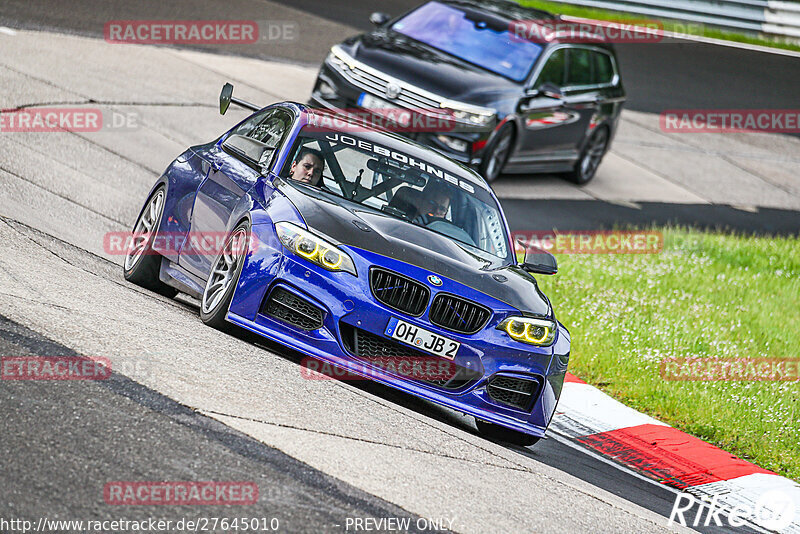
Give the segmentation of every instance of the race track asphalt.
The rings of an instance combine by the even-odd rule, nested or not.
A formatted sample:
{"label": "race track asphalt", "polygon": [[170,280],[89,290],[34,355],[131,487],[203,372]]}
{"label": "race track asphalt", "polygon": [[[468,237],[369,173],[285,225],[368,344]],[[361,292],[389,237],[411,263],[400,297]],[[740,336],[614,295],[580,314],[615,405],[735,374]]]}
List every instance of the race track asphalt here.
{"label": "race track asphalt", "polygon": [[[190,46],[199,50],[292,62],[314,67],[324,58],[331,45],[353,34],[370,29],[369,14],[376,9],[398,15],[418,5],[414,0],[390,0],[377,5],[367,2],[299,0],[233,0],[223,4],[206,0],[178,0],[174,2],[147,0],[133,3],[120,1],[84,0],[79,7],[55,0],[32,2],[23,0],[7,0],[0,5],[0,26],[50,30],[102,37],[105,23],[111,20],[176,19],[242,19],[258,21],[263,29],[267,24],[288,22],[298,29],[285,40],[267,40],[251,45],[210,44]],[[676,109],[793,109],[798,106],[797,89],[800,85],[800,58],[689,41],[666,39],[659,43],[617,45],[628,98],[625,109],[655,114]],[[535,202],[536,212],[551,215],[552,227],[572,227],[579,220],[591,225],[580,228],[586,230],[633,224],[649,225],[667,222],[761,233],[797,233],[800,229],[797,210],[765,210],[743,212],[735,207],[698,208],[694,200],[684,203],[675,198],[638,204],[635,211],[614,208],[601,198],[580,203],[580,211],[573,211],[574,204],[568,201],[551,202],[547,193]],[[714,192],[706,197],[716,204],[745,205],[750,208],[759,206],[759,187],[767,191],[776,168],[767,167],[755,178],[750,177],[747,193],[730,196],[737,184],[724,177],[710,181],[702,187]],[[777,184],[788,192],[796,192],[789,177],[797,166],[793,158],[783,164],[789,185]],[[538,221],[511,217],[512,225],[530,230],[539,225]],[[731,149],[756,163],[765,156],[748,154],[749,148]],[[704,172],[727,174],[741,170],[724,166],[710,168]],[[724,151],[727,143],[720,141],[705,150]],[[509,177],[503,183],[516,183],[520,177]],[[512,201],[510,211],[516,215],[523,213],[513,208],[517,201]],[[632,141],[618,138],[617,147]],[[682,156],[679,151],[668,156],[676,160]],[[293,99],[304,100],[305,94],[294,94]],[[782,191],[778,189],[768,194],[780,196]],[[766,205],[784,207],[772,200]]]}
{"label": "race track asphalt", "polygon": [[[277,520],[281,532],[341,532],[347,518],[380,517],[409,518],[413,527],[419,517],[344,483],[135,382],[116,372],[106,380],[41,382],[4,381],[0,390],[0,403],[4,414],[0,421],[0,455],[5,458],[0,476],[0,518],[23,518],[37,524],[41,516],[51,520],[112,520],[146,521],[151,518],[174,521],[217,517]],[[197,506],[111,506],[104,501],[104,485],[109,482],[132,480],[255,482],[259,489],[258,503],[245,506],[203,506],[200,513]],[[79,357],[76,352],[0,316],[0,355]]]}
{"label": "race track asphalt", "polygon": [[[101,383],[2,384],[0,395],[4,407],[14,407],[14,417],[3,417],[0,453],[15,460],[1,474],[0,514],[34,517],[53,512],[63,518],[113,518],[118,510],[103,504],[99,489],[106,480],[126,478],[205,479],[256,478],[266,499],[247,515],[282,516],[291,531],[336,530],[346,516],[415,516],[407,510],[426,507],[394,477],[385,479],[386,493],[363,469],[345,481],[343,471],[334,467],[353,456],[314,454],[314,446],[349,446],[375,457],[369,446],[380,450],[387,464],[376,467],[381,476],[396,477],[405,464],[424,472],[427,464],[414,458],[420,451],[441,461],[450,454],[465,462],[453,464],[467,471],[470,462],[486,462],[491,473],[530,469],[530,498],[575,508],[596,521],[613,511],[613,530],[657,525],[636,512],[627,517],[605,492],[654,514],[664,526],[675,494],[572,447],[554,436],[529,449],[500,446],[477,437],[470,420],[373,384],[348,384],[339,388],[314,388],[282,375],[297,372],[297,356],[268,345],[257,363],[245,358],[260,350],[203,328],[190,302],[167,304],[159,297],[135,290],[120,281],[119,266],[88,251],[90,241],[104,230],[127,226],[152,178],[152,170],[135,151],[100,141],[73,139],[51,146],[74,171],[92,173],[106,197],[86,199],[34,174],[42,162],[40,150],[22,151],[15,140],[4,145],[16,162],[5,161],[0,177],[14,203],[1,206],[0,215],[31,207],[21,218],[32,224],[41,208],[58,215],[34,229],[14,219],[3,219],[5,244],[13,244],[14,253],[0,258],[0,289],[6,302],[1,312],[0,354],[96,354],[103,349],[123,359],[142,350],[141,330],[151,316],[172,326],[153,326],[162,375],[132,379],[119,373]],[[312,64],[323,58],[330,44],[367,25],[370,6],[337,1],[320,4],[308,1],[277,3],[243,0],[228,2],[82,2],[79,8],[65,3],[8,0],[0,5],[0,25],[101,35],[103,22],[114,19],[168,19],[231,18],[299,21],[309,28],[300,44],[266,44],[260,50],[217,47],[212,51]],[[633,109],[655,112],[672,107],[790,107],[800,74],[790,59],[688,43],[620,48]],[[505,199],[503,203],[514,229],[529,230],[539,224],[564,229],[607,228],[614,225],[668,222],[767,234],[791,234],[800,228],[797,211],[761,209],[757,213],[721,206],[644,203],[634,206],[598,201]],[[330,418],[322,409],[327,402],[351,415],[379,412],[406,433],[399,436],[385,430],[380,420],[342,422]],[[166,126],[165,153],[191,137],[187,126],[168,112],[153,121]],[[198,514],[196,510],[128,509],[127,516]],[[572,524],[567,512],[553,508],[553,532]],[[567,500],[550,499],[541,480],[558,479],[558,496],[571,495]],[[247,401],[278,409],[257,419]],[[412,4],[391,1],[381,8],[396,14]],[[36,81],[36,92],[46,93],[48,82],[62,92],[61,81]],[[293,403],[312,393],[320,396],[311,408]],[[100,292],[82,301],[79,291],[87,285]],[[116,310],[102,300],[144,307]],[[438,487],[428,501],[439,503],[447,501]],[[585,504],[593,491],[599,496],[596,510]],[[183,347],[175,343],[175,336],[196,336]],[[754,77],[738,82],[736,70],[754,73]],[[417,472],[408,472],[410,481],[429,480]],[[258,392],[259,381],[272,376],[276,379]],[[35,256],[35,274],[23,261]],[[492,531],[470,522],[468,531]],[[768,73],[782,72],[780,85]],[[485,497],[500,507],[504,498]],[[241,430],[260,425],[272,431]],[[253,388],[255,399],[239,390]],[[308,439],[308,451],[295,442]],[[574,497],[574,480],[583,481]],[[200,118],[205,131],[213,122]],[[189,101],[202,101],[199,90]],[[674,84],[656,83],[665,76]]]}
{"label": "race track asphalt", "polygon": [[[54,0],[31,2],[24,0],[5,0],[0,6],[0,20],[4,26],[74,32],[83,35],[102,36],[105,23],[111,20],[226,19],[293,22],[300,31],[287,42],[266,42],[253,45],[196,45],[197,49],[298,62],[313,66],[319,65],[332,45],[347,36],[370,29],[369,16],[375,9],[397,16],[422,3],[415,0],[389,0],[377,4],[363,1],[333,0],[322,2],[315,0],[233,0],[222,3],[208,0],[179,0],[170,2],[143,0],[136,2],[85,0],[78,5]],[[658,113],[668,109],[795,109],[798,103],[796,87],[800,87],[799,58],[731,48],[696,42],[667,39],[662,42],[647,44],[617,44],[624,79],[629,98],[625,106],[631,110]]]}

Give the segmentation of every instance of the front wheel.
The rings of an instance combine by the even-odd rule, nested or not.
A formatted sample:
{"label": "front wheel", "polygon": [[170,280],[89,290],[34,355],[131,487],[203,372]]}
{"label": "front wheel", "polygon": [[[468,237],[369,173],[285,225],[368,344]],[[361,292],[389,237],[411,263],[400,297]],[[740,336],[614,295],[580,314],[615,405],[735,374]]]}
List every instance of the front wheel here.
{"label": "front wheel", "polygon": [[151,290],[168,297],[174,297],[179,291],[161,282],[159,276],[162,256],[152,248],[154,239],[158,232],[166,197],[165,189],[162,185],[149,197],[133,228],[124,261],[124,278],[128,281]]}
{"label": "front wheel", "polygon": [[531,446],[538,442],[540,438],[531,435],[516,431],[497,425],[476,419],[475,422],[479,432],[488,438],[513,444],[523,446]]}
{"label": "front wheel", "polygon": [[244,263],[250,236],[250,227],[248,222],[242,222],[230,233],[223,248],[212,263],[212,269],[206,284],[201,301],[201,319],[205,324],[221,330],[228,330],[230,325],[225,318],[232,299],[235,288]]}
{"label": "front wheel", "polygon": [[511,151],[514,135],[514,130],[512,124],[505,124],[496,135],[492,142],[487,146],[480,167],[480,171],[487,182],[492,182],[500,175],[506,163]]}
{"label": "front wheel", "polygon": [[568,180],[579,185],[584,185],[593,179],[606,152],[609,142],[609,133],[607,128],[601,126],[592,136],[583,151],[580,158],[571,172],[567,173],[565,176]]}

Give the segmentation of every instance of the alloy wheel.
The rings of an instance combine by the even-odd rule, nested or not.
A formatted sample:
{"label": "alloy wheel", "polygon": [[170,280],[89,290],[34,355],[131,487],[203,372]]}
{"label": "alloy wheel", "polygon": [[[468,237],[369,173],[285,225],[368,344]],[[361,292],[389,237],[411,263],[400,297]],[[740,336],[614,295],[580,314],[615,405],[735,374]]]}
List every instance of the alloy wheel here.
{"label": "alloy wheel", "polygon": [[207,282],[202,300],[202,311],[207,314],[217,307],[224,297],[235,278],[239,265],[243,258],[247,236],[245,228],[237,228],[229,237],[221,253],[217,258]]}
{"label": "alloy wheel", "polygon": [[152,197],[145,208],[134,226],[130,242],[125,258],[124,267],[125,271],[129,271],[139,262],[154,234],[157,230],[164,206],[164,192],[162,188]]}
{"label": "alloy wheel", "polygon": [[606,130],[602,129],[596,133],[590,142],[590,144],[585,153],[580,165],[581,179],[585,182],[589,181],[595,174],[599,166],[606,151],[608,140],[608,134]]}
{"label": "alloy wheel", "polygon": [[488,164],[486,166],[485,176],[486,180],[490,182],[497,178],[501,172],[509,153],[511,147],[512,135],[510,129],[507,128],[501,132],[501,136],[497,143],[493,148]]}

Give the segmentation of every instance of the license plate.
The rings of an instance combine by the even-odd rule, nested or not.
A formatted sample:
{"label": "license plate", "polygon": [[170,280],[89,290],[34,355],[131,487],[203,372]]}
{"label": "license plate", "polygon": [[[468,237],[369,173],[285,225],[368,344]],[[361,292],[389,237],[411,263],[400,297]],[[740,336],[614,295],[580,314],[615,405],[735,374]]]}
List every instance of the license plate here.
{"label": "license plate", "polygon": [[422,328],[408,323],[396,318],[391,318],[386,329],[385,333],[393,339],[428,353],[451,360],[455,360],[454,359],[460,346],[459,342],[454,341]]}
{"label": "license plate", "polygon": [[377,115],[380,115],[387,118],[387,120],[395,123],[401,126],[408,126],[411,122],[411,112],[396,105],[367,93],[362,93],[358,100],[358,105]]}

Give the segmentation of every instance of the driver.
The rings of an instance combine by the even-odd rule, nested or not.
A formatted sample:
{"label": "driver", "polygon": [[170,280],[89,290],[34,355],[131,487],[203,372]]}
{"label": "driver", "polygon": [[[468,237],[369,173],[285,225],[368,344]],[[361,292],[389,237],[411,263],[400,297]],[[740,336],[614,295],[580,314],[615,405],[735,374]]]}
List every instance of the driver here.
{"label": "driver", "polygon": [[425,225],[432,218],[446,218],[451,202],[451,193],[447,185],[440,182],[430,181],[424,188],[419,202],[417,218]]}
{"label": "driver", "polygon": [[322,153],[318,150],[310,148],[302,148],[293,162],[290,168],[289,178],[296,181],[318,187],[321,186],[321,180],[324,169],[324,158]]}

